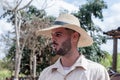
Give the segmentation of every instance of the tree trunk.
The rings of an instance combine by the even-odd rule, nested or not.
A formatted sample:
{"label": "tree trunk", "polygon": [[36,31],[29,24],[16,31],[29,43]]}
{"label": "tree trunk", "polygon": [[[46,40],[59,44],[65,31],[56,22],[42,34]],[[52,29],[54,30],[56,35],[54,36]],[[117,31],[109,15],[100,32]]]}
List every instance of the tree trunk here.
{"label": "tree trunk", "polygon": [[37,80],[35,79],[36,77],[36,55],[34,55],[33,58],[33,80]]}
{"label": "tree trunk", "polygon": [[33,70],[32,72],[33,68],[32,66],[33,64],[33,57],[31,53],[30,58],[30,74],[31,78],[32,76]]}
{"label": "tree trunk", "polygon": [[15,24],[16,38],[16,48],[15,61],[15,71],[14,78],[15,76],[14,80],[18,80],[20,68],[21,58],[21,53],[20,48],[19,37],[20,37],[19,34],[20,34],[19,30],[20,32],[18,24],[17,11],[15,11]]}

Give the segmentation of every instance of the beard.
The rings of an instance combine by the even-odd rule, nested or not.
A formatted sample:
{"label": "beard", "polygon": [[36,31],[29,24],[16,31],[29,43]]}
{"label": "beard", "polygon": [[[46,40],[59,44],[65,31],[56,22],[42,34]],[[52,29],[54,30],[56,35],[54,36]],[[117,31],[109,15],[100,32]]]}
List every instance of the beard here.
{"label": "beard", "polygon": [[58,55],[63,56],[65,55],[70,51],[71,47],[71,39],[68,39],[64,41],[61,46],[59,50],[56,50],[55,48],[54,52]]}

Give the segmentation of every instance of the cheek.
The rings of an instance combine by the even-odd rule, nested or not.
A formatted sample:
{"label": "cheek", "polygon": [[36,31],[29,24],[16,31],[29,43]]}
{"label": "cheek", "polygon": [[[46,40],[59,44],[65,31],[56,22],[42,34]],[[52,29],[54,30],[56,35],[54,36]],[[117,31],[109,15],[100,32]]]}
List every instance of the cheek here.
{"label": "cheek", "polygon": [[57,42],[60,44],[62,44],[65,40],[65,38],[60,38],[56,40],[58,41]]}
{"label": "cheek", "polygon": [[[70,36],[68,37],[69,36],[57,39],[57,43],[59,44],[59,47],[63,47],[64,43],[65,42],[69,40],[71,41],[71,37]],[[71,43],[71,42],[70,41],[70,43]]]}
{"label": "cheek", "polygon": [[64,41],[62,40],[58,40],[57,44],[58,42],[58,49],[62,47],[63,47]]}

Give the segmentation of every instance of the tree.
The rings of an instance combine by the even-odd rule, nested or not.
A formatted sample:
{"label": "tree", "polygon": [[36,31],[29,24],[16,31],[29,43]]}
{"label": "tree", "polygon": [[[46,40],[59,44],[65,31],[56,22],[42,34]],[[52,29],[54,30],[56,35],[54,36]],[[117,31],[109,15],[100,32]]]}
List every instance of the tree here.
{"label": "tree", "polygon": [[[22,14],[22,16],[24,19],[23,18],[24,22],[23,25],[21,27],[21,43],[22,45],[24,41],[26,41],[25,43],[25,47],[23,48],[27,51],[28,50],[30,54],[31,55],[26,57],[30,57],[30,61],[29,59],[30,62],[26,64],[30,64],[30,71],[31,77],[35,78],[36,76],[36,55],[41,55],[41,52],[46,45],[47,45],[49,41],[45,38],[40,37],[36,37],[35,33],[36,31],[36,30],[46,27],[50,26],[52,21],[54,20],[54,18],[49,16],[46,16],[46,12],[43,10],[39,10],[33,6],[30,6],[27,10],[26,12],[25,10]],[[26,55],[22,58],[24,59]],[[24,55],[24,52],[23,53]]]}
{"label": "tree", "polygon": [[[27,11],[27,8],[26,10],[27,12],[24,11],[24,8],[25,8],[32,2],[32,0],[26,5],[24,7],[20,8],[19,7],[19,6],[22,1],[22,0],[20,2],[18,1],[16,5],[14,9],[7,9],[5,13],[1,16],[4,17],[8,15],[11,15],[9,19],[8,18],[9,23],[11,20],[14,26],[15,25],[16,32],[17,36],[16,34],[16,39],[13,40],[17,41],[17,44],[14,49],[16,49],[16,57],[15,77],[17,78],[16,76],[18,76],[17,73],[18,75],[19,71],[20,70],[16,69],[17,68],[19,68],[21,61],[22,52],[23,54],[24,52],[22,51],[27,49],[29,52],[29,48],[31,50],[30,53],[31,51],[30,57],[31,55],[30,64],[30,68],[31,76],[33,73],[35,77],[36,63],[36,59],[33,59],[36,57],[36,53],[35,55],[36,49],[37,49],[40,48],[41,50],[43,46],[43,45],[37,48],[36,47],[36,44],[38,44],[38,45],[40,44],[36,42],[39,42],[34,40],[37,40],[37,37],[35,37],[34,29],[36,32],[36,29],[42,28],[44,25],[44,27],[48,25],[48,24],[50,25],[47,20],[48,20],[47,18],[41,19],[44,17],[45,13],[45,11],[43,10],[39,10],[32,6],[29,7],[29,11]],[[52,19],[50,20],[53,21],[51,20],[55,18],[50,17],[48,17]],[[7,4],[9,7],[8,3],[7,1]],[[13,46],[11,48],[15,46],[13,44]],[[33,64],[31,63],[34,63],[34,65]],[[33,68],[34,70],[32,71]],[[36,43],[35,45],[34,43]],[[34,66],[34,68],[32,67]],[[46,3],[46,0],[45,1]],[[19,21],[16,21],[17,20]],[[36,26],[38,27],[35,27]],[[33,57],[34,55],[34,58]]]}
{"label": "tree", "polygon": [[34,0],[32,0],[29,2],[27,2],[29,3],[24,6],[20,8],[19,7],[22,1],[23,0],[17,1],[15,0],[14,3],[15,1],[15,5],[13,8],[8,1],[5,1],[3,0],[3,5],[4,3],[8,5],[7,6],[3,6],[4,9],[6,9],[6,14],[5,12],[3,16],[10,13],[13,15],[14,19],[15,28],[16,36],[16,55],[15,62],[16,60],[15,65],[15,76],[14,76],[16,80],[18,80],[18,76],[20,68],[21,58],[21,54],[22,50],[21,49],[19,40],[20,34],[21,20],[21,15],[20,11],[28,6],[29,6],[29,4]]}
{"label": "tree", "polygon": [[[32,75],[30,76],[35,78],[36,74],[36,58],[35,60],[36,55],[39,56],[39,55],[42,56],[41,59],[41,61],[43,56],[42,55],[43,53],[42,52],[47,44],[48,44],[49,41],[45,38],[41,37],[36,37],[35,35],[35,31],[39,29],[44,27],[48,27],[54,19],[54,17],[46,16],[46,14],[44,10],[39,10],[34,7],[35,6],[31,6],[26,10],[21,12],[22,15],[21,16],[23,21],[21,26],[20,33],[21,34],[20,39],[20,45],[24,44],[24,47],[22,47],[23,49],[21,50],[23,50],[22,54],[21,67],[20,73],[23,73],[27,75],[30,74]],[[12,55],[10,56],[14,55],[15,52],[14,51],[15,48],[13,44],[13,47],[11,47],[8,55]],[[46,64],[43,64],[46,62],[44,61],[45,62],[41,64],[39,66],[41,65],[46,66]],[[38,73],[39,71],[40,70],[41,70],[41,68],[44,68],[42,67],[40,67],[40,68],[39,70],[37,69]],[[48,61],[48,59],[47,58],[43,59],[46,60],[47,63]],[[40,63],[42,62],[40,61],[39,61]],[[13,51],[10,50],[12,49]],[[34,55],[34,59],[33,57]],[[29,58],[30,56],[30,60]]]}
{"label": "tree", "polygon": [[102,10],[107,8],[107,6],[103,0],[87,0],[87,3],[83,5],[80,7],[78,12],[73,14],[75,15],[75,16],[79,18],[81,23],[81,27],[85,29],[91,36],[92,37],[93,37],[94,42],[92,46],[91,47],[79,48],[80,52],[81,52],[86,55],[86,57],[94,61],[99,62],[101,58],[99,58],[104,56],[104,52],[101,50],[99,46],[103,43],[107,42],[106,41],[106,40],[105,36],[100,35],[102,34],[102,32],[101,28],[100,28],[96,26],[95,25],[92,19],[93,16],[95,16],[95,17],[100,19],[103,20]]}
{"label": "tree", "polygon": [[[21,11],[22,24],[20,30],[21,37],[20,38],[20,45],[24,44],[24,47],[21,49],[23,50],[22,55],[22,61],[23,59],[21,66],[21,72],[26,72],[23,70],[33,70],[28,68],[30,68],[29,62],[31,64],[36,60],[31,57],[30,61],[27,57],[27,60],[26,57],[33,56],[37,56],[38,65],[37,66],[37,70],[38,72],[43,70],[47,66],[52,64],[52,57],[56,55],[52,54],[49,53],[52,53],[51,47],[49,43],[49,39],[43,38],[42,36],[36,37],[35,36],[34,32],[37,28],[38,29],[50,26],[52,22],[53,22],[55,18],[53,17],[49,17],[44,14],[44,10],[37,10],[37,8],[30,6],[27,10],[29,11]],[[104,9],[106,7],[104,3],[105,2],[103,2],[99,0],[96,0],[92,1],[88,1],[88,3],[84,5],[81,6],[79,11],[76,13],[74,13],[75,16],[79,18],[82,22],[81,23],[82,27],[92,36],[95,42],[94,43],[91,47],[80,48],[79,50],[84,54],[88,57],[87,58],[91,59],[95,61],[100,61],[100,56],[103,56],[102,52],[99,46],[101,44],[104,42],[105,42],[105,38],[102,36],[97,34],[97,31],[99,34],[102,30],[98,27],[95,26],[92,20],[92,15],[96,15],[95,17],[102,19],[103,19],[102,15],[100,15],[98,14],[100,13],[102,14],[102,9]],[[29,71],[25,74],[28,74],[32,71]],[[33,66],[31,67],[32,69],[33,67]],[[40,14],[43,13],[42,15]],[[93,6],[94,4],[94,8]],[[58,58],[57,56],[56,58]],[[99,9],[96,9],[97,8]],[[14,24],[14,21],[13,22]]]}

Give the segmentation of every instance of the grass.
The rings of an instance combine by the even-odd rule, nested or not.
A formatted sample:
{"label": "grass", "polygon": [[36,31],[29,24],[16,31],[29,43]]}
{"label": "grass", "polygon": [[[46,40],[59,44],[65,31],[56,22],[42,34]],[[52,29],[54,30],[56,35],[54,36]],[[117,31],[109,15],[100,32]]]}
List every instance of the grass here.
{"label": "grass", "polygon": [[[107,54],[105,58],[103,59],[102,60],[100,63],[107,68],[112,66],[112,56],[113,55]],[[118,53],[117,58],[117,72],[119,72],[120,74],[120,53]]]}
{"label": "grass", "polygon": [[1,70],[0,71],[0,80],[5,80],[6,77],[11,77],[11,72],[9,70],[5,69]]}

